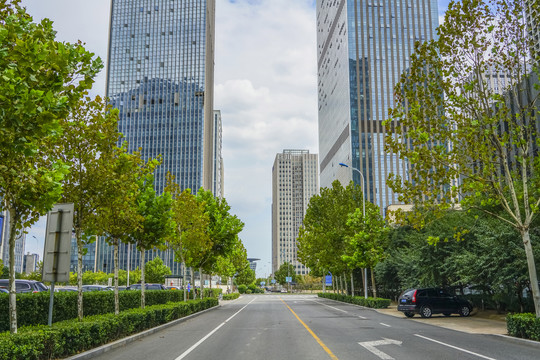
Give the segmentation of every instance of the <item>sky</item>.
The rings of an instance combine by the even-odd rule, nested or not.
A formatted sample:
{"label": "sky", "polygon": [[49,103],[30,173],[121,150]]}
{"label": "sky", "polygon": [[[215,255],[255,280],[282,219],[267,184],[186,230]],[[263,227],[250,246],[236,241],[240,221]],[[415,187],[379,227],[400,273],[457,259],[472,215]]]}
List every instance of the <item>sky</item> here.
{"label": "sky", "polygon": [[[246,225],[240,235],[250,258],[258,258],[257,276],[262,277],[271,274],[271,206],[272,190],[271,183],[272,167],[276,154],[286,149],[305,149],[318,154],[316,39],[316,25],[315,0],[216,0],[215,100],[214,107],[222,112],[223,132],[223,154],[225,170],[225,197],[231,208],[231,212],[239,217]],[[22,0],[36,22],[43,18],[51,19],[59,41],[74,42],[80,40],[106,64],[110,10],[110,0]],[[27,231],[26,252],[39,254],[42,260],[46,221],[44,217]],[[106,66],[97,77],[92,91],[92,95],[105,95]],[[447,7],[449,0],[439,0],[439,15]]]}

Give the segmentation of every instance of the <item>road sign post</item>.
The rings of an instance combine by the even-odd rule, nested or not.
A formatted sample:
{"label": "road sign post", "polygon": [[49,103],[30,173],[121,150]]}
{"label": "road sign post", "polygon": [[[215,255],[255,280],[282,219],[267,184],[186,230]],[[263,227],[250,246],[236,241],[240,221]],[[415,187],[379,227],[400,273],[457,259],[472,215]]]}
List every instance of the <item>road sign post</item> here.
{"label": "road sign post", "polygon": [[48,325],[51,326],[52,320],[54,297],[54,288],[56,282],[69,282],[69,274],[71,255],[71,238],[73,223],[74,203],[67,204],[56,204],[47,216],[46,234],[44,250],[42,281],[46,281],[51,282],[49,310]]}

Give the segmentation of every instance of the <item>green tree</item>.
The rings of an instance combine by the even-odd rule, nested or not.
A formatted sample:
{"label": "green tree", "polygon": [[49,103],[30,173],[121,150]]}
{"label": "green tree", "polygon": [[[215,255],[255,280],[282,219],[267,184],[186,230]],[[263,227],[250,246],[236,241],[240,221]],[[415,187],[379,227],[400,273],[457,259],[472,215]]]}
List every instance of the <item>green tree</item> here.
{"label": "green tree", "polygon": [[[140,181],[141,191],[137,200],[138,212],[142,219],[141,228],[136,228],[132,235],[132,241],[136,243],[137,247],[141,253],[141,283],[145,285],[145,253],[147,249],[164,247],[166,239],[170,238],[174,232],[175,224],[173,220],[172,203],[171,193],[165,192],[158,196],[154,188],[154,176],[150,174],[147,178]],[[141,286],[141,308],[145,308],[145,287]]]}
{"label": "green tree", "polygon": [[[101,61],[93,58],[93,54],[85,50],[81,44],[57,43],[51,21],[47,19],[35,24],[32,18],[20,4],[19,0],[13,0],[0,3],[0,85],[0,156],[2,160],[0,167],[0,196],[3,200],[0,206],[9,212],[9,247],[10,259],[14,259],[15,238],[22,233],[23,229],[30,226],[49,210],[59,198],[62,190],[61,181],[68,169],[61,160],[51,155],[46,144],[57,137],[62,131],[58,120],[68,115],[70,109],[93,83],[93,78],[102,67]],[[17,333],[15,278],[14,262],[10,260],[10,332]]]}
{"label": "green tree", "polygon": [[181,191],[179,185],[175,183],[172,175],[168,172],[166,191],[171,193],[172,199],[172,210],[174,225],[174,231],[169,241],[170,245],[173,249],[176,261],[181,261],[183,271],[182,284],[184,291],[184,301],[187,301],[187,287],[185,282],[186,274],[186,267],[191,267],[196,265],[211,248],[212,244],[207,232],[209,221],[208,215],[204,210],[204,204],[198,202],[189,189]]}
{"label": "green tree", "polygon": [[155,258],[147,263],[146,266],[147,280],[148,278],[149,283],[158,283],[163,284],[165,281],[165,276],[171,274],[171,271],[169,267],[163,264],[163,261],[159,257],[155,257]]}
{"label": "green tree", "polygon": [[[352,270],[344,260],[342,255],[348,255],[348,244],[347,239],[355,233],[347,223],[350,214],[354,213],[357,209],[362,209],[363,204],[361,187],[351,182],[345,189],[336,179],[333,183],[331,188],[322,188],[319,195],[313,196],[310,200],[297,241],[299,260],[313,271],[313,274],[322,276],[330,272],[337,276],[343,274],[348,270]],[[366,209],[370,209],[370,203],[366,203]],[[350,266],[356,266],[351,261]]]}
{"label": "green tree", "polygon": [[[530,235],[531,223],[538,213],[540,202],[540,163],[536,154],[538,150],[537,108],[538,86],[531,85],[538,79],[539,54],[533,51],[534,37],[529,38],[525,10],[540,8],[540,0],[465,0],[450,3],[444,22],[438,29],[439,38],[424,44],[417,43],[409,67],[396,86],[396,107],[391,110],[391,117],[385,124],[387,129],[386,150],[397,154],[410,165],[409,178],[403,179],[395,175],[387,184],[400,195],[400,201],[436,212],[446,209],[459,200],[465,209],[479,209],[514,227],[521,236],[526,256],[536,315],[540,318],[540,291]],[[488,84],[493,73],[509,75],[511,79],[503,94]],[[422,226],[423,220],[418,211],[408,215],[415,225]],[[505,212],[492,211],[493,207],[500,207]]]}
{"label": "green tree", "polygon": [[297,275],[296,274],[295,269],[293,265],[287,262],[284,262],[279,268],[276,272],[275,271],[274,277],[277,282],[282,285],[286,285],[287,284],[286,277],[291,277],[292,282],[296,282]]}
{"label": "green tree", "polygon": [[234,278],[234,282],[236,286],[243,285],[249,286],[251,284],[255,281],[255,271],[254,271],[248,266],[238,271]]}
{"label": "green tree", "polygon": [[70,116],[61,120],[63,131],[62,141],[55,149],[56,156],[63,158],[65,163],[70,166],[70,171],[63,181],[63,189],[62,202],[74,203],[74,211],[73,224],[77,246],[78,302],[77,300],[79,322],[83,320],[83,298],[82,287],[83,283],[82,258],[85,245],[95,241],[95,236],[90,234],[96,211],[102,199],[101,185],[105,171],[103,162],[98,161],[100,154],[115,146],[120,136],[117,130],[118,110],[112,109],[99,96],[94,99],[87,97],[81,99],[72,109]]}
{"label": "green tree", "polygon": [[349,268],[354,269],[358,267],[371,269],[371,275],[373,293],[373,297],[377,297],[377,291],[373,269],[376,265],[384,256],[387,226],[378,207],[369,202],[366,206],[366,211],[365,218],[361,209],[356,209],[354,213],[350,214],[346,224],[352,229],[354,235],[346,236],[347,248],[346,254],[342,255],[342,259],[348,264]]}
{"label": "green tree", "polygon": [[102,179],[101,188],[103,202],[99,205],[95,220],[95,226],[101,233],[109,244],[113,246],[114,270],[115,313],[119,314],[118,281],[118,250],[120,241],[129,242],[131,234],[140,228],[144,219],[139,212],[137,201],[140,193],[140,181],[153,172],[159,161],[151,160],[145,163],[139,152],[131,154],[127,152],[127,142],[121,148],[115,147],[109,151],[101,153],[99,160],[106,170]]}
{"label": "green tree", "polygon": [[[204,205],[204,211],[208,216],[209,222],[206,231],[212,245],[209,251],[205,252],[202,257],[198,259],[196,267],[198,267],[201,275],[203,270],[210,274],[214,273],[217,261],[220,256],[225,257],[233,251],[238,235],[243,228],[244,224],[234,215],[229,212],[230,208],[225,199],[216,198],[211,192],[200,188],[196,196],[196,201]],[[201,290],[203,288],[201,280]]]}

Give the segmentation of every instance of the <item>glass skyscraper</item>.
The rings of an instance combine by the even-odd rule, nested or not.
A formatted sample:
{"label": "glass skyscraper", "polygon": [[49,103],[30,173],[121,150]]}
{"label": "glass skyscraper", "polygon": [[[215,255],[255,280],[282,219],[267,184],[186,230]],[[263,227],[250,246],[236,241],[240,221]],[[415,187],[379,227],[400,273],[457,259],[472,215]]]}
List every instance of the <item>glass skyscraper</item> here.
{"label": "glass skyscraper", "polygon": [[[350,167],[360,170],[365,177],[364,192],[366,200],[378,205],[384,213],[388,205],[398,203],[397,196],[386,185],[386,179],[390,173],[406,176],[408,168],[396,155],[384,152],[385,130],[381,123],[387,119],[388,109],[394,106],[393,90],[401,75],[409,67],[409,58],[414,49],[414,41],[426,41],[436,37],[435,29],[438,25],[438,11],[437,0],[317,0],[318,112],[319,124],[320,183],[322,187],[329,187],[336,178],[345,185],[352,179],[361,185],[361,176]],[[339,163],[346,163],[350,168],[340,167]]]}
{"label": "glass skyscraper", "polygon": [[[128,149],[132,152],[140,150],[145,160],[162,155],[162,165],[155,171],[155,189],[160,194],[166,185],[166,174],[170,171],[182,189],[190,188],[194,193],[201,187],[214,191],[216,180],[214,146],[215,142],[213,98],[214,62],[215,0],[112,0],[111,9],[107,77],[107,95],[113,107],[119,108],[119,130],[129,145]],[[140,255],[133,245],[121,244],[120,249],[120,269],[140,267]],[[96,270],[113,271],[112,252],[106,243],[100,242],[96,247]],[[148,250],[146,260],[158,256],[177,274],[180,270],[171,251]]]}

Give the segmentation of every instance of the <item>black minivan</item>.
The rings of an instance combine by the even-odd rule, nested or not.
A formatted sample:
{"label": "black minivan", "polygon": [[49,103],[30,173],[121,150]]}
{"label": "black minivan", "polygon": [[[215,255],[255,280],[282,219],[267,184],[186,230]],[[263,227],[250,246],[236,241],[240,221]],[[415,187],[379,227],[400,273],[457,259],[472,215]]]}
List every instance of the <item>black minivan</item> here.
{"label": "black minivan", "polygon": [[437,313],[441,313],[447,316],[454,314],[458,314],[461,316],[469,316],[473,308],[472,303],[465,299],[450,294],[442,289],[432,288],[420,288],[416,289],[408,289],[401,294],[398,300],[398,311],[402,311],[408,317],[413,317],[417,312],[424,318],[428,318]]}

